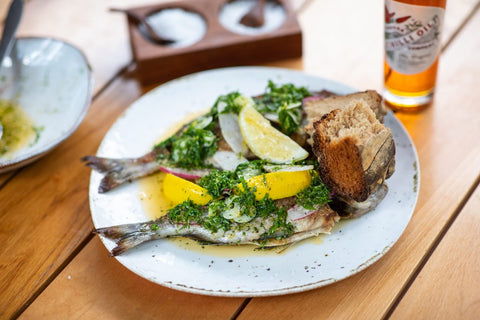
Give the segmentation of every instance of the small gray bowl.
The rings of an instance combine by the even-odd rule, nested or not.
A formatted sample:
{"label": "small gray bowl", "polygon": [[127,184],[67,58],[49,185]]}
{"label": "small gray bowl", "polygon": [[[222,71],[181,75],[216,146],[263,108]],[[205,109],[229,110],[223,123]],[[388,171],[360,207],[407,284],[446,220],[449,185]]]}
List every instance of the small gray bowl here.
{"label": "small gray bowl", "polygon": [[84,54],[77,48],[63,41],[50,38],[42,38],[26,37],[28,38],[17,38],[9,56],[5,57],[0,72],[0,100],[11,100],[22,109],[33,122],[35,127],[40,129],[36,141],[12,153],[0,157],[0,173],[19,168],[36,160],[51,150],[71,135],[78,127],[84,118],[91,103],[93,86],[92,70]]}

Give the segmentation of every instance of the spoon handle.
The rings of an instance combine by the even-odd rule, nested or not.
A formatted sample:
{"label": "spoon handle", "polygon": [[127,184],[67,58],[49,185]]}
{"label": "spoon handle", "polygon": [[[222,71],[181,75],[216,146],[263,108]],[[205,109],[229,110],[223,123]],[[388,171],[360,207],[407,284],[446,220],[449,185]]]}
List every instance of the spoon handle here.
{"label": "spoon handle", "polygon": [[15,33],[20,21],[23,9],[23,0],[13,0],[10,6],[5,23],[5,25],[0,43],[0,67],[1,69],[2,62],[5,55],[8,54],[12,46]]}

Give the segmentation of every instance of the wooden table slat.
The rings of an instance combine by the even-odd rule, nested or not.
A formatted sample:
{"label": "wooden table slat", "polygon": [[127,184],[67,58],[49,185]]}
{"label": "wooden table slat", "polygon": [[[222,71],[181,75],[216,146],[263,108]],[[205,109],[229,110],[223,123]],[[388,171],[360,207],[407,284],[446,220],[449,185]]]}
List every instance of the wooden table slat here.
{"label": "wooden table slat", "polygon": [[480,312],[480,243],[479,239],[480,231],[480,187],[475,192],[436,249],[391,316],[391,320],[400,319],[478,319]]}
{"label": "wooden table slat", "polygon": [[112,86],[95,101],[79,129],[64,143],[43,158],[22,170],[0,192],[0,239],[4,244],[0,249],[0,261],[3,271],[0,275],[0,286],[4,289],[0,295],[0,318],[9,316],[25,303],[72,253],[93,230],[89,209],[88,190],[90,170],[81,163],[80,159],[87,154],[94,154],[108,128],[125,108],[142,93],[134,80],[122,81],[122,87]]}
{"label": "wooden table slat", "polygon": [[[5,244],[0,250],[0,263],[3,272],[0,276],[0,318],[8,318],[24,308],[33,295],[47,285],[50,278],[56,277],[22,314],[22,318],[139,318],[213,318],[230,318],[244,300],[209,297],[178,292],[151,283],[135,275],[110,258],[96,236],[83,249],[84,239],[89,239],[92,227],[88,205],[88,190],[89,170],[78,161],[84,155],[94,153],[105,133],[121,112],[145,91],[134,80],[118,79],[109,84],[105,91],[99,91],[131,60],[124,17],[109,13],[106,8],[134,6],[156,1],[94,1],[29,0],[26,5],[25,16],[19,31],[23,35],[47,35],[66,39],[84,49],[93,66],[96,82],[95,90],[100,93],[78,131],[46,157],[23,169],[0,190],[0,239]],[[386,314],[441,232],[446,227],[480,172],[480,146],[472,137],[480,136],[480,118],[477,111],[480,94],[476,84],[480,76],[480,44],[478,34],[480,19],[478,11],[450,45],[442,57],[435,105],[423,113],[412,115],[398,114],[411,135],[419,151],[422,183],[419,202],[411,223],[397,244],[377,263],[351,278],[317,290],[286,296],[252,299],[238,319],[256,319],[260,315],[279,319],[329,317],[335,319],[355,318],[376,319]],[[267,65],[299,69],[361,89],[381,89],[383,27],[382,20],[373,17],[383,17],[383,5],[375,1],[350,2],[332,1],[294,0],[294,7],[302,8],[299,17],[304,33],[304,57]],[[454,35],[472,10],[478,7],[478,0],[448,2],[444,42]],[[423,292],[428,282],[414,283],[405,297]],[[409,314],[401,302],[393,315]],[[79,254],[60,272],[65,264],[79,248]],[[10,177],[0,174],[0,186]]]}
{"label": "wooden table slat", "polygon": [[65,268],[43,294],[38,297],[32,306],[22,314],[21,319],[65,319],[65,315],[70,319],[100,319],[104,320],[131,319],[228,319],[243,302],[243,298],[208,297],[186,293],[160,286],[142,278],[129,271],[113,258],[109,257],[108,252],[98,237],[95,237],[75,259],[74,263]]}

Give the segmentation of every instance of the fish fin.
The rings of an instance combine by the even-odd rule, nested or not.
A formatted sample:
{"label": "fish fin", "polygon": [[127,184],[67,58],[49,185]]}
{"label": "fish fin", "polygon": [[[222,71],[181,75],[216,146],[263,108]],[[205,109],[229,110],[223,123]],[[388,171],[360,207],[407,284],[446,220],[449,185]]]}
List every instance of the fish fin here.
{"label": "fish fin", "polygon": [[153,173],[159,170],[159,166],[156,162],[156,158],[157,154],[156,151],[152,151],[139,158],[114,159],[92,156],[86,156],[81,159],[87,165],[97,172],[105,174],[100,183],[98,190],[99,193],[105,193],[126,182],[138,179],[139,178]]}
{"label": "fish fin", "polygon": [[154,236],[146,234],[138,234],[136,233],[120,239],[116,242],[116,247],[114,247],[111,251],[111,256],[116,256],[121,254],[143,243],[156,239]]}
{"label": "fish fin", "polygon": [[101,235],[114,241],[117,246],[111,250],[111,255],[116,256],[123,253],[128,250],[141,244],[149,241],[167,237],[175,233],[175,229],[168,228],[170,224],[166,215],[154,221],[126,224],[94,229],[94,233]]}
{"label": "fish fin", "polygon": [[141,229],[139,230],[138,228],[140,224],[131,224],[127,225],[122,225],[110,227],[96,229],[94,232],[101,235],[114,241],[116,245],[111,251],[111,256],[116,256],[121,254],[128,250],[141,244],[149,241],[157,239],[156,233],[149,230]]}

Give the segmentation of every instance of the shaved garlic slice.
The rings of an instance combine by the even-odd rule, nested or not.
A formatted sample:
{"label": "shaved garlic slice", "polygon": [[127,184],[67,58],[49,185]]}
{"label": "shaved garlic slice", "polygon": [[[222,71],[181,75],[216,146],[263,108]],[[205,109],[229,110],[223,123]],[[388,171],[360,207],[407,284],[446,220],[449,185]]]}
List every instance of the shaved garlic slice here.
{"label": "shaved garlic slice", "polygon": [[211,164],[215,167],[223,170],[234,171],[240,163],[244,163],[249,161],[244,157],[231,151],[217,151],[211,158],[207,159],[207,163]]}
{"label": "shaved garlic slice", "polygon": [[281,172],[285,171],[287,172],[304,171],[313,170],[315,166],[311,165],[264,165],[263,168],[268,172]]}
{"label": "shaved garlic slice", "polygon": [[218,116],[220,128],[224,139],[231,148],[233,152],[239,154],[246,155],[248,151],[248,148],[245,143],[238,122],[238,115],[231,113],[220,113],[226,108],[226,103],[222,101],[218,105],[218,110],[219,112]]}
{"label": "shaved garlic slice", "polygon": [[278,114],[274,113],[267,113],[263,115],[265,118],[273,122],[279,123],[279,118]]}

